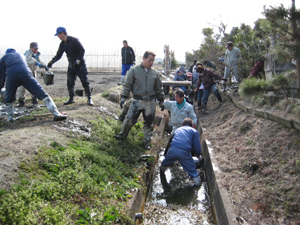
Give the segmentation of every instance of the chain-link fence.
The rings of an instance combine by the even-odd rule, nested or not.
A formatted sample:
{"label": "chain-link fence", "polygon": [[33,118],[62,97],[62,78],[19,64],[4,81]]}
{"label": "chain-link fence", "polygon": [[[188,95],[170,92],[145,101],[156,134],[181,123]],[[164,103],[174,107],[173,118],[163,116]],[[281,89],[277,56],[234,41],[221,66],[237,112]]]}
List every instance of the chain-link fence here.
{"label": "chain-link fence", "polygon": [[[121,73],[121,69],[122,65],[121,60],[121,48],[115,49],[94,48],[92,49],[85,49],[85,53],[84,58],[85,58],[87,67],[89,72],[113,73]],[[41,55],[40,59],[46,64],[54,57],[58,48],[46,48],[40,49]],[[65,52],[60,60],[56,62],[53,66],[53,70],[62,71],[66,71],[68,66],[67,58]],[[140,64],[142,62],[142,58],[143,54],[141,54],[135,49],[134,49],[136,57],[136,64]],[[9,46],[0,46],[0,59],[4,55],[6,50]],[[29,49],[27,48],[21,47],[16,49],[16,51],[23,54]]]}

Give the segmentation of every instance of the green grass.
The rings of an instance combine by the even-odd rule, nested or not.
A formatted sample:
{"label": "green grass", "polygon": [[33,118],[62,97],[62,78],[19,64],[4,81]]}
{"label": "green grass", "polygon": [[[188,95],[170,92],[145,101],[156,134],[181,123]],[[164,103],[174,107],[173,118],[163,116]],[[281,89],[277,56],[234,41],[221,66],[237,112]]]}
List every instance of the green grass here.
{"label": "green grass", "polygon": [[49,147],[41,149],[40,153],[28,164],[23,163],[20,167],[21,170],[20,179],[10,191],[0,190],[0,224],[111,224],[120,223],[124,224],[132,222],[127,213],[124,211],[126,200],[132,196],[132,190],[141,187],[140,175],[137,171],[144,166],[137,163],[140,154],[143,154],[142,141],[142,123],[138,123],[132,130],[126,142],[117,141],[113,137],[120,129],[120,124],[115,120],[99,118],[99,121],[92,121],[93,127],[91,137],[87,140],[74,140],[67,146],[63,147],[54,140]]}

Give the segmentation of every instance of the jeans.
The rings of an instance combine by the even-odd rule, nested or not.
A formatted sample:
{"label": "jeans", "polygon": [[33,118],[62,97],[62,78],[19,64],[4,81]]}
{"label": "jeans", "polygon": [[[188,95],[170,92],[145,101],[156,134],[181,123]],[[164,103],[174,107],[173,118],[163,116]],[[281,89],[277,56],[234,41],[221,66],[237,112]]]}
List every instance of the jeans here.
{"label": "jeans", "polygon": [[216,84],[213,85],[209,88],[208,89],[204,89],[203,98],[203,105],[206,105],[207,104],[209,95],[211,90],[212,90],[214,95],[215,95],[220,102],[222,102],[222,99],[218,91]]}
{"label": "jeans", "polygon": [[132,64],[122,64],[122,71],[121,75],[124,76],[125,76],[127,72],[132,66]]}

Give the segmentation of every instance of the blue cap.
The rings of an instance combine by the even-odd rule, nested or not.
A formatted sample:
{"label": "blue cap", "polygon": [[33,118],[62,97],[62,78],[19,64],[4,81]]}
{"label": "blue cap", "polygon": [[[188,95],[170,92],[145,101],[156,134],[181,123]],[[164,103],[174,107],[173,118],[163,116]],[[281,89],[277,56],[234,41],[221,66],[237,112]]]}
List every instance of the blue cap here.
{"label": "blue cap", "polygon": [[8,48],[5,53],[6,54],[16,52],[16,50],[12,48]]}
{"label": "blue cap", "polygon": [[56,31],[56,34],[53,36],[57,36],[59,33],[63,32],[66,32],[66,28],[62,27],[58,27]]}

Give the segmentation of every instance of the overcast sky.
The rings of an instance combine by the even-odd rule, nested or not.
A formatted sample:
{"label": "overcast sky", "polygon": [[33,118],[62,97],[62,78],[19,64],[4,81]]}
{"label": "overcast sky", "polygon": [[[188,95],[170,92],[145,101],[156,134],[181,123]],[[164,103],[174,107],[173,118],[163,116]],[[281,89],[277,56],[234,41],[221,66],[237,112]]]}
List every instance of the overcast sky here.
{"label": "overcast sky", "polygon": [[14,0],[6,1],[2,0],[1,5],[0,21],[1,23],[0,46],[17,48],[21,46],[27,47],[32,40],[38,42],[40,50],[43,54],[43,48],[50,48],[57,49],[60,41],[54,36],[57,27],[62,26],[66,28],[69,35],[79,38],[88,53],[96,49],[108,48],[119,50],[122,46],[122,41],[126,39],[130,46],[142,53],[147,50],[154,51],[160,59],[164,57],[163,49],[165,44],[169,45],[171,50],[175,50],[175,59],[185,62],[185,52],[190,52],[198,49],[203,39],[201,31],[206,27],[214,27],[209,24],[218,25],[222,21],[228,25],[227,31],[229,32],[233,26],[238,26],[242,23],[253,26],[255,21],[259,18],[263,18],[263,6],[277,6],[281,4],[289,8],[292,0],[213,0],[209,1],[197,0],[188,0],[182,1],[172,0],[105,0],[87,0],[83,1],[57,0],[46,1],[30,0]]}

